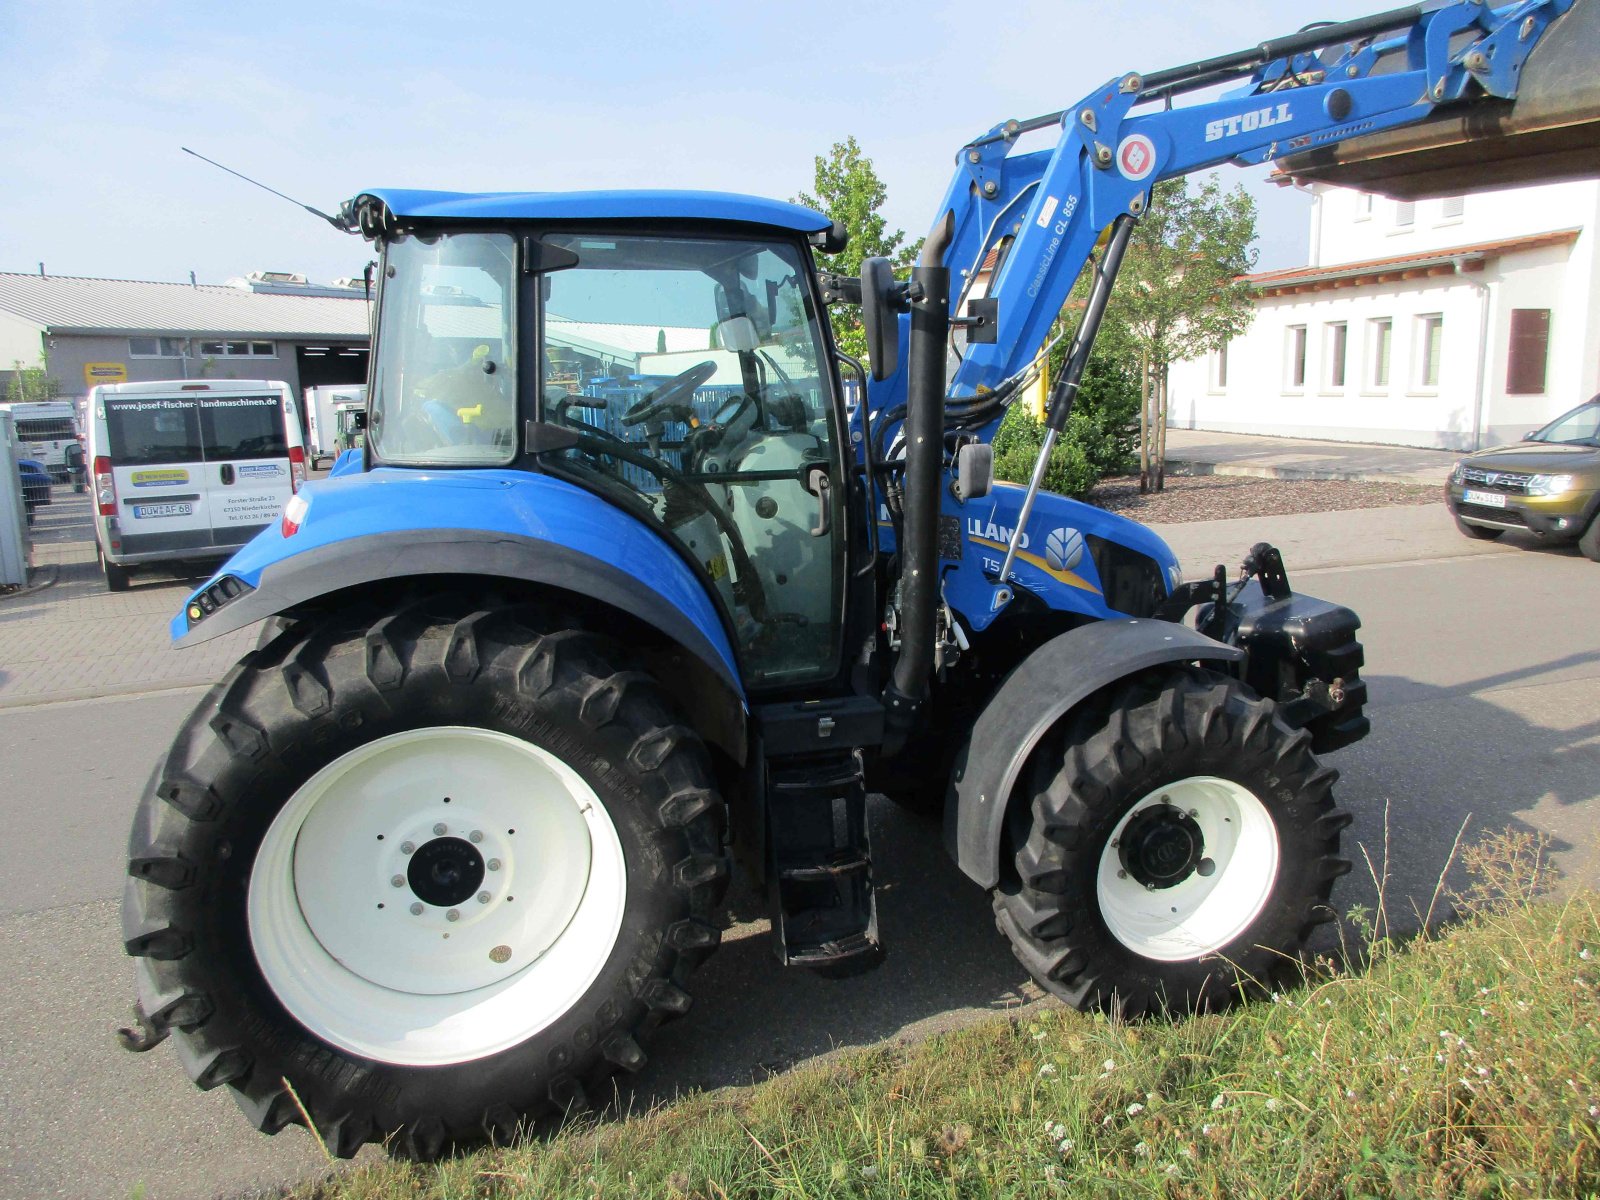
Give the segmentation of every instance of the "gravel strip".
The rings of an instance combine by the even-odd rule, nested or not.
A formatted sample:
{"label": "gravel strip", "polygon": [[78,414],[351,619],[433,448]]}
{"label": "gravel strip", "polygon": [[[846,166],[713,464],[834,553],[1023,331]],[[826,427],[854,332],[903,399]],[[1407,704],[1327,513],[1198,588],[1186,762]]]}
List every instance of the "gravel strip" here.
{"label": "gravel strip", "polygon": [[1225,475],[1180,476],[1168,474],[1163,492],[1140,495],[1137,476],[1111,477],[1096,485],[1087,502],[1148,524],[1171,523],[1438,503],[1442,497],[1438,486],[1376,481],[1296,480]]}

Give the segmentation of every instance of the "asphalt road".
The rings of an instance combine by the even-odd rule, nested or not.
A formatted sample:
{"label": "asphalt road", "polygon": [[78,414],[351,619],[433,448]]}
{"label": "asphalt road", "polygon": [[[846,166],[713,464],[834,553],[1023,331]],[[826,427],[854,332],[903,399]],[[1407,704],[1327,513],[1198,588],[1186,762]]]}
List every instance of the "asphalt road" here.
{"label": "asphalt road", "polygon": [[[1463,819],[1473,831],[1534,827],[1554,837],[1557,861],[1574,881],[1600,885],[1600,633],[1595,620],[1600,568],[1567,551],[1461,540],[1438,508],[1276,518],[1297,588],[1353,606],[1364,618],[1374,733],[1365,742],[1329,758],[1344,773],[1338,794],[1358,818],[1351,833],[1381,878],[1396,928],[1412,928],[1429,906]],[[154,758],[200,692],[180,690],[0,710],[0,758],[9,784],[0,857],[0,944],[8,948],[7,970],[0,974],[0,1092],[9,1100],[0,1131],[0,1197],[127,1197],[142,1183],[149,1198],[227,1196],[316,1174],[322,1165],[308,1138],[296,1129],[269,1141],[248,1130],[223,1091],[201,1095],[188,1086],[168,1046],[138,1057],[116,1049],[110,1032],[132,1002],[131,969],[120,949],[117,922],[125,831],[134,799]],[[696,979],[696,1009],[656,1039],[652,1061],[623,1102],[642,1107],[678,1088],[747,1082],[833,1048],[916,1035],[1040,1000],[993,927],[985,897],[944,858],[935,824],[881,804],[873,811],[886,965],[860,980],[829,982],[774,966],[761,923],[739,924]],[[1214,548],[1239,550],[1257,538],[1245,521],[1163,529],[1196,576]],[[1363,866],[1339,885],[1342,905],[1374,903],[1378,886]]]}

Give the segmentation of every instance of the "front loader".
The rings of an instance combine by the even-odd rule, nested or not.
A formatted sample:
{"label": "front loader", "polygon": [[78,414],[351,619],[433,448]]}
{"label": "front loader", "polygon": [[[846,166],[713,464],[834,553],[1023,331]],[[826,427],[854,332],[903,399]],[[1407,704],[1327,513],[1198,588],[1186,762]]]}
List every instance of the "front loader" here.
{"label": "front loader", "polygon": [[[719,944],[718,900],[736,868],[768,895],[779,962],[840,975],[880,960],[867,793],[943,808],[946,843],[1035,980],[1068,1003],[1127,1016],[1218,1008],[1273,984],[1331,910],[1344,814],[1318,758],[1367,732],[1356,614],[1293,591],[1279,554],[1265,543],[1195,583],[1149,529],[1041,489],[1044,463],[1062,431],[1130,236],[1159,179],[1402,124],[1464,97],[1514,93],[1517,64],[1566,2],[1535,0],[1504,11],[1462,2],[1324,27],[1153,76],[1119,75],[1061,114],[1001,125],[969,144],[908,281],[871,259],[858,279],[818,275],[812,253],[842,249],[842,232],[818,212],[749,196],[661,192],[487,195],[374,189],[346,203],[339,220],[381,254],[365,439],[191,596],[172,626],[180,647],[261,622],[260,643],[198,705],[151,777],[132,829],[122,933],[138,969],[133,1049],[170,1037],[199,1087],[227,1086],[265,1133],[308,1119],[338,1155],[374,1140],[425,1159],[588,1105],[614,1070],[638,1070],[650,1032],[688,1009],[691,970]],[[1040,368],[1050,330],[1086,262],[1094,282],[1048,408],[1046,444],[1027,487],[993,483],[988,447],[1006,407]],[[826,304],[859,302],[871,345],[870,373],[831,344]],[[1054,147],[1020,154],[1019,138],[1049,128]]]}

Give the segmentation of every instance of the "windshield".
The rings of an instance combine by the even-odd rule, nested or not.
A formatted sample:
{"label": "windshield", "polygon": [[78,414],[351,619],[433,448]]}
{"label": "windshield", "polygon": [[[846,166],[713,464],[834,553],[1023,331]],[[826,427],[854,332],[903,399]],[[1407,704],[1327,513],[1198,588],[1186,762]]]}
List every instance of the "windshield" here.
{"label": "windshield", "polygon": [[820,325],[798,246],[740,239],[554,234],[543,240],[577,255],[577,265],[546,276],[543,327],[543,419],[579,430],[584,441],[550,464],[659,523],[702,565],[734,618],[747,677],[755,687],[829,676],[837,667],[843,571],[843,492],[829,388],[819,370]]}
{"label": "windshield", "polygon": [[1597,397],[1565,414],[1530,436],[1529,440],[1551,443],[1600,446],[1600,397]]}
{"label": "windshield", "polygon": [[456,234],[426,238],[414,235],[397,238],[387,246],[370,424],[373,447],[386,463],[405,465],[503,465],[516,454],[514,343],[514,240],[506,234]]}

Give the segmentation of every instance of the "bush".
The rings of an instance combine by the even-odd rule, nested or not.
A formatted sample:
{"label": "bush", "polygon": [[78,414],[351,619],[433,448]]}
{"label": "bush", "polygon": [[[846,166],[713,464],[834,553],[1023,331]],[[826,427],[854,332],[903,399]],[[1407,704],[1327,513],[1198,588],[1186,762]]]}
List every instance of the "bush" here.
{"label": "bush", "polygon": [[[1082,499],[1101,478],[1130,471],[1136,457],[1138,396],[1136,382],[1124,367],[1108,360],[1090,359],[1063,438],[1058,441],[1046,469],[1043,485],[1050,492]],[[1007,412],[993,440],[996,479],[1027,484],[1043,440],[1043,426],[1024,405],[1014,404]]]}

